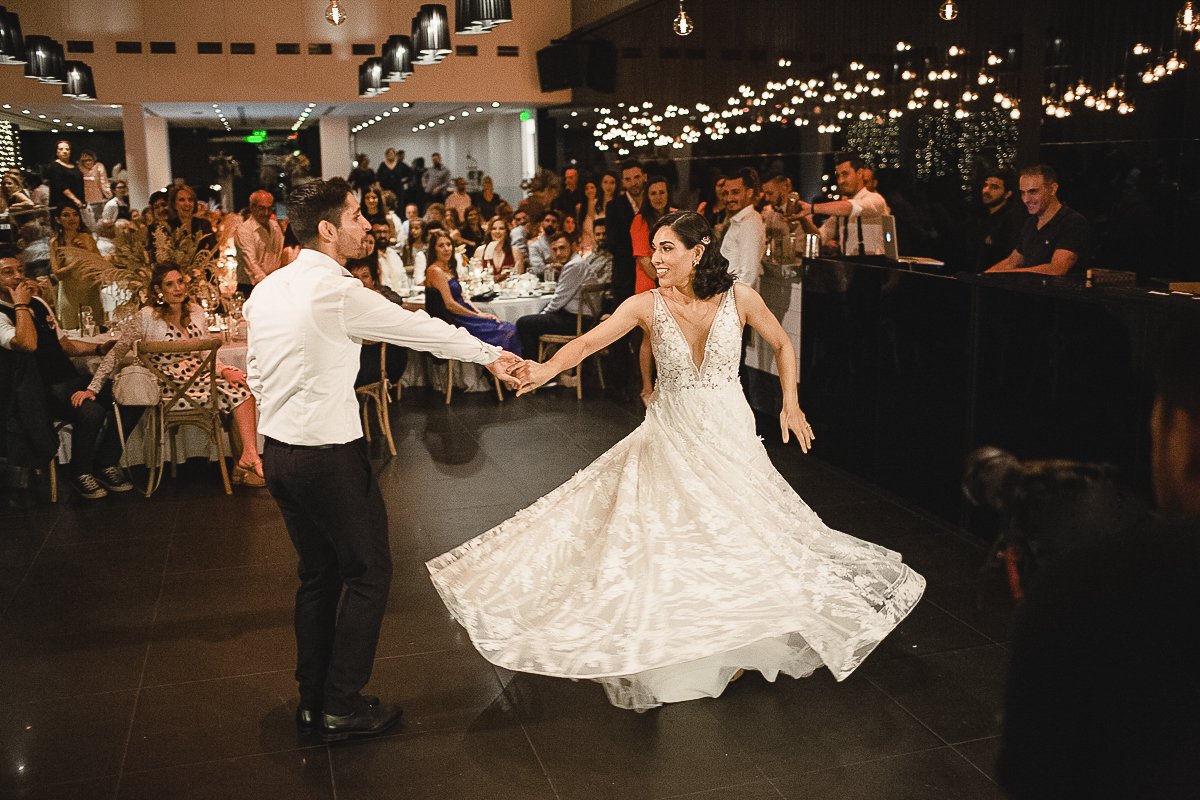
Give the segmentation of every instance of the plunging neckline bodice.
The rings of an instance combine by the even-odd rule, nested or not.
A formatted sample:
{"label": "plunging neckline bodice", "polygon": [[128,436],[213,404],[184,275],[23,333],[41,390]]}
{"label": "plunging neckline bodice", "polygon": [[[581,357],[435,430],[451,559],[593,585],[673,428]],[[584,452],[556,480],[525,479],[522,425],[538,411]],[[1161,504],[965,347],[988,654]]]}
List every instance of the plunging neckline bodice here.
{"label": "plunging neckline bodice", "polygon": [[703,375],[703,370],[708,357],[709,343],[718,317],[728,298],[728,293],[718,301],[716,308],[704,334],[699,364],[696,361],[693,347],[686,334],[666,299],[662,296],[660,291],[656,289],[655,291],[663,305],[675,329],[682,338],[687,347],[689,357],[698,379]]}

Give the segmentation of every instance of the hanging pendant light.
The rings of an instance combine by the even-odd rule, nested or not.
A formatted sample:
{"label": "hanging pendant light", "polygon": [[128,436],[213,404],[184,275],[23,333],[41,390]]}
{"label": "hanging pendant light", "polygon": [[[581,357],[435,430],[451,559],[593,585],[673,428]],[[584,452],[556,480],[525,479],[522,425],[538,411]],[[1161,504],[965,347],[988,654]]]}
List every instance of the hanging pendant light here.
{"label": "hanging pendant light", "polygon": [[475,8],[476,14],[474,21],[490,30],[500,24],[511,22],[513,18],[511,0],[473,0],[472,4]]}
{"label": "hanging pendant light", "polygon": [[91,101],[96,99],[95,85],[91,68],[83,62],[77,61],[66,61],[66,68],[67,81],[62,90],[62,95],[83,101]]}
{"label": "hanging pendant light", "polygon": [[1183,8],[1178,12],[1177,19],[1177,26],[1184,31],[1189,32],[1194,32],[1200,29],[1200,14],[1197,10],[1192,2],[1185,2]]}
{"label": "hanging pendant light", "polygon": [[461,35],[475,35],[488,33],[492,27],[487,25],[480,19],[479,6],[478,0],[456,0],[455,33]]}
{"label": "hanging pendant light", "polygon": [[694,31],[695,27],[690,17],[686,12],[684,6],[684,0],[680,0],[678,15],[674,18],[672,27],[675,34],[679,36],[688,36]]}
{"label": "hanging pendant light", "polygon": [[413,73],[412,58],[412,44],[410,36],[400,35],[392,35],[384,44],[382,50],[382,70],[384,82],[402,82]]}
{"label": "hanging pendant light", "polygon": [[365,98],[375,97],[389,90],[390,86],[383,80],[382,58],[376,57],[367,59],[359,66],[359,96]]}
{"label": "hanging pendant light", "polygon": [[58,85],[66,85],[67,79],[65,53],[63,45],[54,39],[49,40],[49,54],[47,66],[44,73],[39,79],[44,83]]}
{"label": "hanging pendant light", "polygon": [[957,18],[959,13],[959,4],[953,0],[943,0],[938,10],[938,17],[944,21],[951,21]]}
{"label": "hanging pendant light", "polygon": [[0,5],[0,63],[17,64],[26,64],[26,50],[24,38],[21,32],[19,17],[15,12],[8,11]]}
{"label": "hanging pendant light", "polygon": [[326,21],[333,26],[338,26],[344,23],[347,19],[347,15],[340,5],[339,0],[330,0],[324,14]]}
{"label": "hanging pendant light", "polygon": [[414,51],[413,64],[430,65],[438,63],[451,53],[450,46],[448,13],[445,4],[426,4],[421,6],[413,22],[413,45]]}
{"label": "hanging pendant light", "polygon": [[51,55],[50,38],[43,35],[32,34],[25,37],[26,59],[24,71],[24,77],[34,80],[43,80],[44,76],[49,73],[49,67]]}

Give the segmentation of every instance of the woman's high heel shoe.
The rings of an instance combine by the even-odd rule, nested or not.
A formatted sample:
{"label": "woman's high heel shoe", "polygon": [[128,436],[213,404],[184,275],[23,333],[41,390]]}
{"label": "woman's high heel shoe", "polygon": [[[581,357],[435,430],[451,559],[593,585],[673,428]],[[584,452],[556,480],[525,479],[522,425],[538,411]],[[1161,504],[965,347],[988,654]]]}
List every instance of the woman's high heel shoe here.
{"label": "woman's high heel shoe", "polygon": [[244,485],[257,488],[266,486],[265,480],[261,472],[262,466],[262,461],[260,460],[249,464],[245,464],[239,461],[235,464],[231,479],[232,483],[238,485]]}

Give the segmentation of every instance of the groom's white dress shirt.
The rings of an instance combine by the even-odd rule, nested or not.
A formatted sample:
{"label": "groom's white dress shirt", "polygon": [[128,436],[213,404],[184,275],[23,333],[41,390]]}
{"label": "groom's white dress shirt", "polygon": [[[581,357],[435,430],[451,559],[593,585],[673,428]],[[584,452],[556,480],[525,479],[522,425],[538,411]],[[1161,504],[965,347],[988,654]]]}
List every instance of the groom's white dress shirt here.
{"label": "groom's white dress shirt", "polygon": [[363,436],[354,384],[358,372],[361,341],[372,340],[430,352],[439,357],[490,365],[502,351],[420,311],[410,313],[367,288],[328,255],[305,248],[291,264],[274,272],[256,286],[243,311],[249,324],[247,378],[259,409],[259,433],[281,442],[294,445],[343,444]]}

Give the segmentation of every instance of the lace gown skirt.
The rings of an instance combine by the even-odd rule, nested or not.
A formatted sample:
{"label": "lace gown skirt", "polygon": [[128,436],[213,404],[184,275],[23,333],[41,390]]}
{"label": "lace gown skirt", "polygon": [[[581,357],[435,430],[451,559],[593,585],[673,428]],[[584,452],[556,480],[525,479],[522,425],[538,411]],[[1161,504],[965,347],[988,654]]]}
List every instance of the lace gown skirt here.
{"label": "lace gown skirt", "polygon": [[[428,563],[433,581],[450,610],[488,661],[513,670],[601,682],[614,705],[642,710],[667,702],[719,695],[736,669],[757,669],[773,681],[779,672],[801,678],[824,664],[838,680],[846,678],[919,601],[925,580],[902,563],[897,553],[828,528],[776,471],[755,432],[753,416],[736,381],[736,364],[730,381],[661,381],[643,424],[583,471],[506,522]],[[664,334],[655,322],[655,356],[669,373],[673,362],[661,344]],[[724,333],[735,360],[741,344],[739,328]]]}

